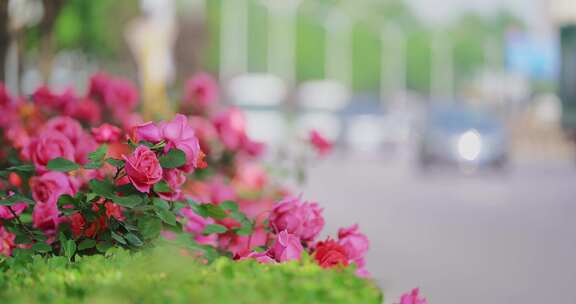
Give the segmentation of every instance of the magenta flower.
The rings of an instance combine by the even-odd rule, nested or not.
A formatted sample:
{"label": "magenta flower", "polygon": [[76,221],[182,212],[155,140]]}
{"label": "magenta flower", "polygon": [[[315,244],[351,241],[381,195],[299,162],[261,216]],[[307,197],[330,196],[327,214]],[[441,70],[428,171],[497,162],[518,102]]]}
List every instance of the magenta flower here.
{"label": "magenta flower", "polygon": [[30,187],[32,192],[32,196],[36,203],[52,204],[56,204],[59,197],[64,194],[75,195],[78,189],[77,183],[67,175],[61,172],[50,171],[39,176],[35,176],[30,179]]}
{"label": "magenta flower", "polygon": [[5,83],[0,82],[0,106],[3,107],[7,106],[8,105],[12,102],[12,99],[9,93],[4,84]]}
{"label": "magenta flower", "polygon": [[129,179],[136,189],[141,192],[148,193],[150,192],[150,187],[162,179],[163,171],[157,158],[155,153],[145,146],[138,146],[132,154],[128,156],[124,155],[122,156],[125,161],[125,169]]}
{"label": "magenta flower", "polygon": [[[69,96],[64,96],[64,97],[53,92],[45,85],[40,87],[32,94],[32,98],[34,102],[38,105],[49,109],[56,110],[61,110],[65,109],[67,105],[67,101],[70,100]],[[62,95],[67,94],[66,92]]]}
{"label": "magenta flower", "polygon": [[107,79],[109,80],[104,86],[104,93],[103,95],[105,104],[116,114],[123,113],[121,114],[127,113],[133,110],[137,106],[139,97],[137,89],[134,84],[130,81],[126,79],[118,78]]}
{"label": "magenta flower", "polygon": [[243,255],[237,259],[241,261],[246,260],[255,260],[260,263],[263,264],[273,264],[277,262],[269,256],[268,256],[266,252],[254,252],[254,251],[247,254]]}
{"label": "magenta flower", "polygon": [[142,140],[157,143],[163,140],[167,143],[163,152],[168,152],[171,148],[176,148],[183,151],[186,156],[186,164],[181,169],[187,173],[191,172],[195,168],[203,167],[203,159],[204,155],[200,149],[199,141],[195,134],[194,129],[185,116],[181,114],[177,114],[173,120],[166,122],[161,122],[157,125],[152,122],[148,122],[134,127],[132,131],[134,140],[138,142]]}
{"label": "magenta flower", "polygon": [[105,73],[99,72],[92,75],[90,79],[89,89],[88,96],[98,99],[102,101],[104,100],[105,93],[107,85],[111,80],[111,77]]}
{"label": "magenta flower", "polygon": [[204,73],[198,73],[186,82],[186,86],[185,97],[186,102],[193,104],[198,111],[205,111],[208,107],[216,102],[218,98],[218,86],[216,82],[212,76],[208,74]]}
{"label": "magenta flower", "polygon": [[82,121],[85,121],[92,125],[96,124],[100,122],[102,117],[102,111],[100,105],[93,100],[88,98],[85,98],[80,101],[69,104],[65,110],[65,113],[70,116]]}
{"label": "magenta flower", "polygon": [[181,187],[184,183],[186,181],[186,177],[182,171],[178,169],[163,169],[163,177],[172,191],[170,192],[159,192],[158,195],[162,198],[166,200],[172,201],[178,199],[181,194]]}
{"label": "magenta flower", "polygon": [[403,294],[399,303],[397,304],[426,304],[429,302],[424,298],[420,298],[419,292],[419,288],[415,288],[409,293]]}
{"label": "magenta flower", "polygon": [[300,260],[303,249],[300,238],[297,236],[289,233],[285,229],[277,235],[273,245],[269,248],[269,255],[279,262],[284,262],[292,260]]}
{"label": "magenta flower", "polygon": [[[358,226],[357,224],[347,228],[343,228],[339,229],[338,234],[338,243],[344,247],[351,262],[358,262],[361,260],[363,260],[369,248],[369,241],[367,237],[362,233],[358,231]],[[362,262],[356,264],[364,264]]]}
{"label": "magenta flower", "polygon": [[105,123],[100,126],[96,128],[91,129],[92,134],[97,142],[102,143],[106,143],[115,142],[121,139],[122,131],[118,127]]}
{"label": "magenta flower", "polygon": [[45,125],[45,129],[59,132],[68,138],[73,146],[74,146],[75,156],[74,160],[79,163],[83,164],[87,162],[87,155],[96,149],[96,143],[92,137],[82,129],[82,127],[78,121],[72,118],[64,116],[59,116],[49,120]]}
{"label": "magenta flower", "polygon": [[59,212],[58,207],[56,203],[36,203],[33,210],[32,215],[33,226],[38,229],[42,230],[46,235],[53,236],[56,232],[59,225],[64,219],[59,216]]}
{"label": "magenta flower", "polygon": [[185,116],[181,114],[177,114],[174,119],[168,122],[161,122],[159,127],[162,138],[166,141],[165,152],[169,151],[170,149],[175,148],[182,150],[186,155],[186,165],[182,169],[186,172],[190,172],[195,168],[200,168],[204,155],[200,149],[199,141],[195,134],[194,129]]}
{"label": "magenta flower", "polygon": [[237,108],[229,108],[229,109],[219,114],[214,118],[213,122],[221,140],[225,147],[231,150],[237,150],[241,148],[246,137],[246,124],[244,116],[241,110]]}
{"label": "magenta flower", "polygon": [[324,156],[330,153],[332,149],[333,144],[324,137],[316,130],[312,130],[310,133],[310,139],[309,137],[310,142],[314,148],[320,156]]}
{"label": "magenta flower", "polygon": [[217,235],[212,235],[204,236],[202,233],[206,226],[210,224],[214,224],[214,220],[211,218],[204,218],[197,214],[191,209],[191,208],[187,207],[180,210],[180,215],[186,219],[186,222],[183,228],[184,231],[193,234],[196,241],[201,244],[212,245],[216,245]]}
{"label": "magenta flower", "polygon": [[301,238],[303,242],[308,242],[312,241],[316,238],[323,228],[325,223],[322,214],[322,210],[317,203],[301,202],[299,198],[286,198],[274,206],[269,220],[271,228],[275,231],[280,231],[285,230]]}
{"label": "magenta flower", "polygon": [[12,253],[12,249],[16,247],[15,242],[15,234],[9,232],[2,226],[0,226],[0,255],[10,256]]}
{"label": "magenta flower", "polygon": [[65,135],[56,131],[48,129],[41,133],[29,143],[24,152],[32,161],[39,172],[46,172],[46,166],[50,160],[60,157],[73,161],[75,160],[75,150],[73,145]]}
{"label": "magenta flower", "polygon": [[137,142],[143,141],[147,141],[153,143],[157,143],[161,141],[162,137],[159,129],[154,122],[148,122],[141,124],[134,127],[132,131],[133,140]]}
{"label": "magenta flower", "polygon": [[[14,218],[14,216],[7,206],[0,206],[0,218],[3,219],[10,219]],[[27,207],[27,203],[17,203],[13,205],[12,204],[11,208],[14,212],[17,215],[21,214]]]}

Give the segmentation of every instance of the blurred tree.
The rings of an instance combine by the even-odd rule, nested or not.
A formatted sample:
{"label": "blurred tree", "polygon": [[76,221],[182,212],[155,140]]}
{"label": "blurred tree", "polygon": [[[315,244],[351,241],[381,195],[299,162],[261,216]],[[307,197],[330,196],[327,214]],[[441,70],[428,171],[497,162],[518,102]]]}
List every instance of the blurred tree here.
{"label": "blurred tree", "polygon": [[8,0],[0,0],[0,81],[3,82],[5,81],[5,65],[7,52],[9,45],[10,41],[9,32],[8,4]]}
{"label": "blurred tree", "polygon": [[26,34],[26,48],[30,51],[38,51],[40,55],[40,64],[42,73],[45,80],[50,76],[52,59],[56,51],[64,49],[71,49],[80,50],[89,56],[102,59],[112,59],[126,56],[128,52],[123,36],[126,23],[139,13],[138,0],[125,0],[121,1],[111,0],[100,0],[96,1],[84,0],[43,0],[44,8],[44,16],[40,24],[29,29]]}

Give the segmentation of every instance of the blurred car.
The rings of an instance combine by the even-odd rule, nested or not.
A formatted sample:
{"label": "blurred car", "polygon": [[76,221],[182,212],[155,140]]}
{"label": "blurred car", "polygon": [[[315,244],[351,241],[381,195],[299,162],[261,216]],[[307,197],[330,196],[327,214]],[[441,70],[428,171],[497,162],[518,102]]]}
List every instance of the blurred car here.
{"label": "blurred car", "polygon": [[426,112],[421,127],[419,141],[418,160],[421,169],[427,169],[432,165],[437,164],[454,165],[472,167],[491,167],[504,170],[508,162],[508,133],[503,123],[495,116],[462,106],[452,105],[430,107]]}

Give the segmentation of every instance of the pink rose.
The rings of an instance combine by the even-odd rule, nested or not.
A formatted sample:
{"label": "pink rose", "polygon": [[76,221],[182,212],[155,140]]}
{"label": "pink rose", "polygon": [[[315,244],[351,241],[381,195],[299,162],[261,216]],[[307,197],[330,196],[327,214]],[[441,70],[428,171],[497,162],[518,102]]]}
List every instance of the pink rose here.
{"label": "pink rose", "polygon": [[175,200],[179,198],[181,194],[181,187],[184,183],[186,181],[186,177],[182,171],[178,169],[163,169],[163,177],[172,191],[170,192],[159,192],[158,195],[163,199],[171,201]]}
{"label": "pink rose", "polygon": [[[0,206],[0,219],[13,219],[14,215],[10,210],[8,206]],[[25,203],[16,203],[10,207],[15,214],[19,215],[26,209],[28,205]],[[14,194],[14,192],[10,191],[9,190],[8,195],[9,196],[15,195]]]}
{"label": "pink rose", "polygon": [[218,99],[218,86],[216,82],[212,76],[208,74],[204,73],[200,73],[195,75],[190,79],[186,83],[186,87],[185,98],[186,102],[193,104],[197,110],[204,111]]}
{"label": "pink rose", "polygon": [[91,131],[94,138],[98,143],[103,143],[116,142],[121,139],[122,131],[118,127],[105,123],[100,126],[96,128],[92,128]]}
{"label": "pink rose", "polygon": [[358,226],[357,224],[347,228],[343,228],[339,229],[338,234],[338,243],[343,246],[346,250],[349,257],[351,261],[356,261],[363,260],[369,248],[369,241],[367,237],[362,233],[358,231]]}
{"label": "pink rose", "polygon": [[240,109],[232,107],[216,116],[213,121],[215,127],[224,146],[231,150],[237,150],[241,148],[246,136],[246,124],[244,116]]}
{"label": "pink rose", "polygon": [[[257,248],[255,247],[265,246],[268,240],[269,235],[266,230],[261,227],[256,228],[250,236],[241,235],[231,232],[221,235],[220,234],[218,240],[219,244],[219,247],[229,252],[234,256],[242,256]],[[240,224],[234,220],[224,219],[224,220],[218,222],[230,229],[233,228],[239,228]]]}
{"label": "pink rose", "polygon": [[287,198],[276,204],[273,209],[270,218],[270,226],[275,231],[279,231],[286,230],[290,233],[298,236],[305,242],[313,241],[318,235],[324,227],[324,220],[322,216],[322,210],[317,203],[302,202],[297,198]]}
{"label": "pink rose", "polygon": [[207,119],[203,117],[197,116],[191,116],[189,119],[189,124],[194,128],[195,133],[199,140],[201,149],[204,153],[209,154],[210,152],[210,146],[211,142],[217,139],[218,135],[212,123]]}
{"label": "pink rose", "polygon": [[16,247],[15,242],[15,234],[9,232],[2,226],[0,226],[0,255],[9,256],[12,254],[12,249]]}
{"label": "pink rose", "polygon": [[96,149],[96,143],[93,138],[82,129],[82,127],[78,121],[72,118],[64,116],[60,116],[51,119],[45,124],[45,129],[50,130],[57,131],[66,136],[70,141],[74,147],[75,152],[75,156],[74,160],[79,163],[83,164],[87,162],[87,155]]}
{"label": "pink rose", "polygon": [[61,172],[50,171],[39,176],[35,176],[30,179],[30,187],[32,192],[32,196],[36,203],[52,204],[56,204],[59,197],[64,194],[75,195],[78,189],[78,188],[74,181],[69,178],[69,176]]}
{"label": "pink rose", "polygon": [[128,156],[122,156],[126,163],[125,168],[127,174],[131,182],[140,192],[149,193],[150,191],[150,187],[162,179],[163,170],[156,156],[156,154],[147,147],[143,146],[138,146],[132,154]]}
{"label": "pink rose", "polygon": [[59,217],[59,212],[58,207],[56,203],[36,203],[33,210],[32,215],[33,226],[38,229],[44,231],[47,235],[52,236],[55,234],[59,225],[64,219]]}
{"label": "pink rose", "polygon": [[139,97],[138,92],[134,84],[128,80],[120,78],[112,78],[106,83],[104,91],[104,102],[113,112],[118,118],[132,111],[137,106]]}
{"label": "pink rose", "polygon": [[182,150],[186,155],[186,165],[182,169],[186,172],[190,172],[195,168],[200,168],[204,155],[200,149],[199,141],[195,134],[194,128],[189,124],[186,116],[180,114],[176,114],[175,118],[168,122],[161,122],[159,127],[162,137],[166,142],[165,152],[168,152],[170,149],[175,148]]}
{"label": "pink rose", "polygon": [[260,263],[263,264],[273,264],[277,262],[269,256],[268,256],[266,252],[254,252],[254,251],[239,257],[238,260],[242,261],[243,260],[255,260]]}
{"label": "pink rose", "polygon": [[97,124],[101,121],[102,111],[98,103],[91,99],[86,98],[80,101],[70,104],[66,109],[65,113],[81,121],[87,122],[91,125]]}
{"label": "pink rose", "polygon": [[419,292],[419,288],[414,288],[410,293],[406,293],[401,296],[401,299],[399,304],[426,304],[429,302],[424,298],[420,298]]}
{"label": "pink rose", "polygon": [[46,85],[44,85],[36,89],[36,91],[32,94],[32,98],[35,103],[42,106],[52,109],[57,109],[63,107],[62,101],[57,94],[53,93]]}
{"label": "pink rose", "polygon": [[63,133],[48,129],[41,133],[28,144],[25,153],[32,161],[35,164],[37,171],[42,172],[46,171],[46,166],[50,160],[60,157],[73,161],[75,160],[75,151],[74,147],[68,138]]}
{"label": "pink rose", "polygon": [[180,210],[180,215],[186,219],[186,223],[183,228],[185,232],[190,233],[194,235],[197,242],[201,244],[212,245],[216,245],[217,235],[212,235],[204,236],[202,233],[206,226],[210,224],[214,224],[214,220],[210,218],[204,218],[197,214],[191,209],[191,208],[187,207]]}
{"label": "pink rose", "polygon": [[277,235],[273,245],[269,248],[269,255],[279,262],[284,262],[292,260],[300,260],[303,249],[300,238],[298,236],[288,233],[285,229]]}
{"label": "pink rose", "polygon": [[157,143],[164,139],[166,143],[164,152],[168,152],[170,149],[175,148],[182,150],[186,156],[186,163],[181,169],[187,173],[191,172],[194,168],[198,168],[203,166],[203,159],[204,155],[200,149],[199,141],[195,134],[194,128],[188,122],[187,117],[181,114],[177,114],[173,120],[166,122],[160,122],[158,126],[154,123],[150,122],[136,126],[132,131],[135,141],[145,140],[153,143]]}
{"label": "pink rose", "polygon": [[0,107],[4,107],[12,103],[12,99],[9,93],[4,84],[5,83],[0,82]]}
{"label": "pink rose", "polygon": [[105,73],[101,72],[100,72],[93,74],[90,79],[90,83],[89,87],[88,96],[95,98],[96,98],[103,101],[107,85],[110,81],[111,77]]}
{"label": "pink rose", "polygon": [[153,143],[159,143],[162,139],[161,135],[160,130],[155,123],[151,122],[140,124],[132,128],[132,136],[135,142],[146,141]]}
{"label": "pink rose", "polygon": [[333,144],[324,137],[317,131],[313,129],[310,133],[310,142],[320,156],[324,156],[328,154],[329,154],[332,149]]}

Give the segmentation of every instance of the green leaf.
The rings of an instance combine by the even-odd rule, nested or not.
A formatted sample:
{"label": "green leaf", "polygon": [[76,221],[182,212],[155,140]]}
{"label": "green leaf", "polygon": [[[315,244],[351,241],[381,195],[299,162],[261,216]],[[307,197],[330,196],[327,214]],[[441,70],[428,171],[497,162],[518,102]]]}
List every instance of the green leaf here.
{"label": "green leaf", "polygon": [[32,249],[35,251],[39,252],[44,253],[52,251],[52,247],[49,245],[43,242],[39,242],[33,245],[32,244]]}
{"label": "green leaf", "polygon": [[127,244],[125,240],[122,236],[118,234],[113,231],[111,231],[111,235],[113,239],[117,241],[119,243],[125,245]]}
{"label": "green leaf", "polygon": [[61,195],[58,199],[58,206],[69,205],[77,205],[78,201],[73,197],[69,195],[65,194],[63,195]]}
{"label": "green leaf", "polygon": [[162,227],[162,223],[160,219],[152,217],[143,217],[139,219],[138,224],[138,228],[144,239],[152,239],[158,237],[160,233]]}
{"label": "green leaf", "polygon": [[18,203],[22,203],[33,204],[35,200],[29,199],[31,198],[26,197],[19,193],[14,193],[13,195],[5,198],[6,199],[0,200],[0,205],[5,206],[10,206],[14,205]]}
{"label": "green leaf", "polygon": [[110,248],[112,247],[112,243],[108,241],[104,242],[101,242],[96,245],[96,248],[99,252],[104,253]]}
{"label": "green leaf", "polygon": [[92,239],[85,239],[78,245],[78,249],[79,251],[87,249],[92,248],[95,246],[96,246],[96,241]]}
{"label": "green leaf", "polygon": [[125,237],[128,241],[131,244],[138,247],[143,245],[142,239],[141,241],[136,235],[132,233],[127,233]]}
{"label": "green leaf", "polygon": [[111,158],[107,158],[109,159],[106,159],[106,162],[113,166],[117,168],[122,168],[125,164],[125,162],[123,160]]}
{"label": "green leaf", "polygon": [[96,198],[98,195],[95,193],[91,192],[87,194],[86,198],[87,202],[89,202]]}
{"label": "green leaf", "polygon": [[92,162],[99,162],[103,161],[104,157],[105,157],[108,150],[108,149],[107,145],[103,144],[104,145],[99,146],[97,150],[88,154],[88,159]]}
{"label": "green leaf", "polygon": [[76,252],[76,244],[74,240],[67,240],[61,245],[63,246],[64,254],[68,259],[70,261]]}
{"label": "green leaf", "polygon": [[114,197],[114,187],[109,181],[105,180],[100,180],[94,179],[89,181],[90,188],[91,188],[93,192],[100,196],[111,199]]}
{"label": "green leaf", "polygon": [[235,229],[235,233],[241,236],[247,236],[252,234],[253,232],[253,225],[251,224],[247,225],[245,225],[238,229]]}
{"label": "green leaf", "polygon": [[153,205],[157,207],[159,209],[166,209],[166,210],[170,208],[169,203],[164,200],[160,198],[156,197],[155,197],[151,200],[153,201]]}
{"label": "green leaf", "polygon": [[35,167],[34,166],[30,164],[25,164],[27,165],[23,165],[13,166],[5,169],[6,171],[10,171],[27,172],[33,172],[35,171]]}
{"label": "green leaf", "polygon": [[175,216],[170,210],[166,209],[156,208],[156,213],[160,218],[162,221],[170,225],[175,225],[176,223],[176,218]]}
{"label": "green leaf", "polygon": [[54,171],[65,172],[76,170],[80,168],[80,166],[74,162],[64,158],[59,157],[54,159],[50,160],[47,165],[47,169]]}
{"label": "green leaf", "polygon": [[167,193],[172,192],[172,190],[165,181],[161,181],[153,185],[153,190],[158,193]]}
{"label": "green leaf", "polygon": [[225,201],[221,203],[220,206],[223,210],[228,210],[233,212],[237,212],[239,209],[238,204],[233,201]]}
{"label": "green leaf", "polygon": [[131,195],[127,196],[122,196],[124,197],[118,196],[114,196],[112,199],[114,202],[124,207],[129,208],[133,208],[136,206],[140,205],[143,201],[143,200],[142,196],[138,195]]}
{"label": "green leaf", "polygon": [[218,224],[208,224],[204,229],[203,234],[207,235],[215,233],[220,234],[220,233],[224,233],[228,230],[227,229],[225,226]]}
{"label": "green leaf", "polygon": [[181,167],[181,166],[185,165],[186,161],[186,156],[184,152],[178,149],[173,148],[165,155],[160,157],[159,161],[162,167],[168,169]]}
{"label": "green leaf", "polygon": [[206,210],[206,212],[209,217],[219,220],[221,220],[227,217],[227,215],[225,211],[219,206],[214,204],[203,204],[199,206],[203,206]]}
{"label": "green leaf", "polygon": [[85,169],[98,169],[102,167],[103,165],[102,161],[92,162],[93,161],[89,162],[85,165],[84,166]]}

